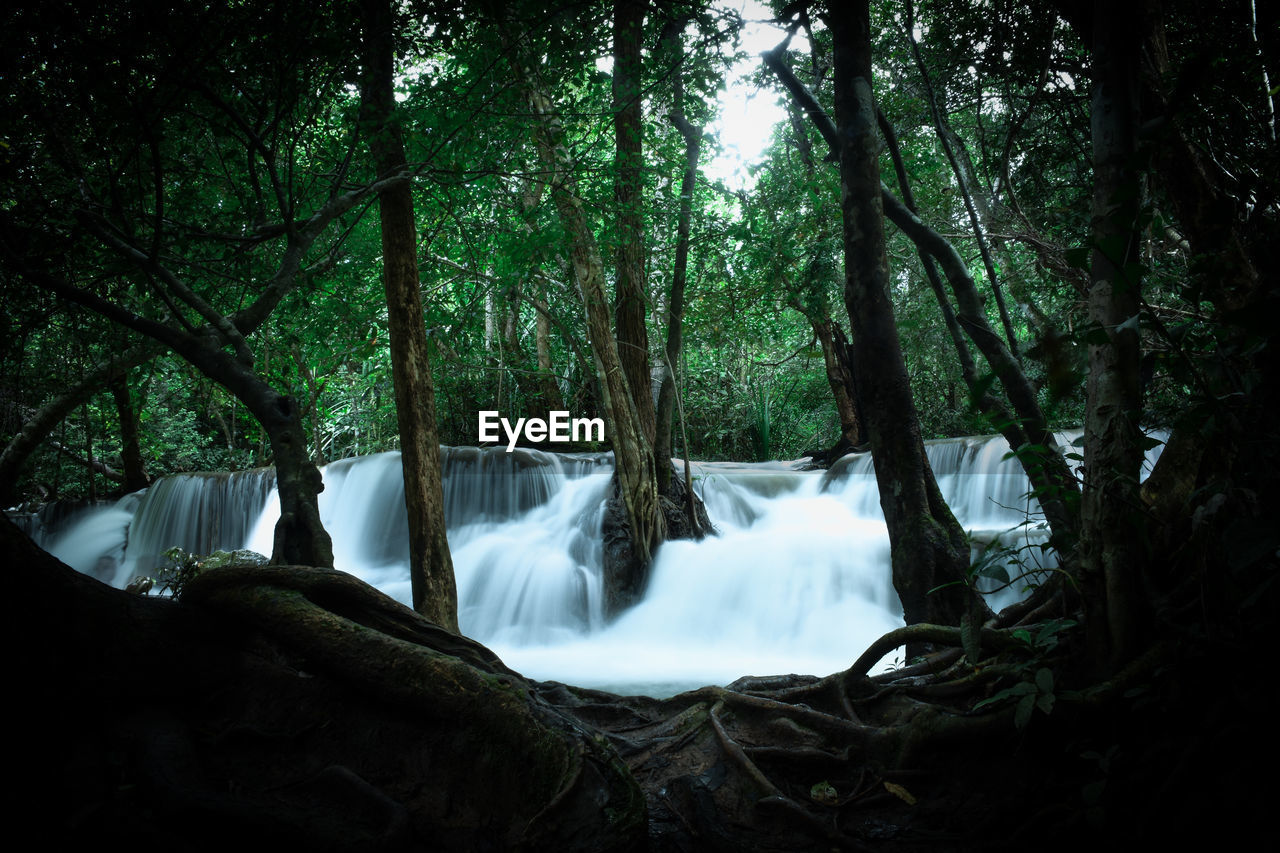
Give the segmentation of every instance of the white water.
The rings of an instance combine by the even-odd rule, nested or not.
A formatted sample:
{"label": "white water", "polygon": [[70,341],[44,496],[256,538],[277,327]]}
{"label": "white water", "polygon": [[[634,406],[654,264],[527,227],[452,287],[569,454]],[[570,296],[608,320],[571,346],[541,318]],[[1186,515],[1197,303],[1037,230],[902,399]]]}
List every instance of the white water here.
{"label": "white water", "polygon": [[[461,630],[491,647],[509,665],[529,676],[624,692],[663,695],[706,684],[723,684],[745,675],[796,673],[823,675],[845,668],[877,637],[903,622],[891,583],[888,542],[869,456],[847,456],[829,472],[803,472],[788,464],[696,463],[694,480],[721,535],[698,542],[666,542],[656,557],[643,601],[608,625],[604,619],[599,532],[611,469],[609,457],[444,448],[446,518],[459,595]],[[47,548],[81,571],[114,572],[114,584],[122,587],[135,572],[146,573],[173,544],[197,553],[244,546],[268,554],[279,507],[264,471],[232,475],[184,475],[161,480],[136,503],[92,512]],[[409,603],[407,525],[398,453],[387,453],[334,463],[325,468],[320,513],[334,541],[335,564],[403,602]],[[1052,567],[1037,546],[1045,540],[1025,478],[1002,439],[979,438],[929,442],[929,454],[943,492],[978,550],[989,541],[1030,545],[1023,558]],[[991,602],[997,608],[1018,595],[1012,589]]]}

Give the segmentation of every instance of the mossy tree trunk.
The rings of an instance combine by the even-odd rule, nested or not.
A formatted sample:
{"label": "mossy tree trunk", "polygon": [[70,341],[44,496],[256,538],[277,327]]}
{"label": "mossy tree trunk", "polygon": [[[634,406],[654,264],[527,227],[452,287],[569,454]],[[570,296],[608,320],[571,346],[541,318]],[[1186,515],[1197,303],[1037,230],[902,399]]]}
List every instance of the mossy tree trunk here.
{"label": "mossy tree trunk", "polygon": [[[964,534],[941,495],[926,456],[893,313],[883,221],[876,114],[872,85],[870,15],[868,2],[833,5],[826,17],[834,38],[836,123],[838,128],[845,268],[845,302],[850,317],[854,375],[862,396],[866,429],[874,461],[881,502],[890,533],[893,578],[908,623],[925,622],[956,624],[973,607],[984,607],[963,583],[968,565],[968,548]],[[946,584],[954,584],[934,593],[929,592]]]}
{"label": "mossy tree trunk", "polygon": [[1091,275],[1088,304],[1096,339],[1090,343],[1084,447],[1081,554],[1081,576],[1091,650],[1096,666],[1115,669],[1135,653],[1147,619],[1140,589],[1146,562],[1139,481],[1144,452],[1142,447],[1139,319],[1142,299],[1138,252],[1142,240],[1139,218],[1143,195],[1143,177],[1136,161],[1139,122],[1139,46],[1145,41],[1143,4],[1116,6],[1097,3],[1093,15],[1093,75],[1091,125],[1094,175]]}
{"label": "mossy tree trunk", "polygon": [[551,197],[566,235],[574,281],[582,301],[591,352],[598,381],[600,399],[615,457],[617,496],[624,508],[629,534],[630,557],[620,567],[623,588],[641,589],[655,549],[666,538],[665,524],[659,507],[656,469],[650,433],[646,431],[620,357],[618,340],[614,339],[606,290],[604,261],[586,215],[564,140],[563,129],[553,101],[536,76],[536,70],[523,59],[521,40],[509,32],[505,41],[514,47],[512,60],[531,107],[535,142],[550,184]]}
{"label": "mossy tree trunk", "polygon": [[645,268],[643,201],[643,130],[641,92],[642,52],[642,27],[648,3],[644,0],[614,0],[613,43],[614,56],[612,85],[615,135],[614,185],[617,244],[615,254],[616,281],[615,298],[616,332],[619,355],[643,433],[651,444],[654,440],[655,418],[647,327],[648,299]]}
{"label": "mossy tree trunk", "polygon": [[[384,289],[387,303],[392,366],[410,542],[410,573],[413,608],[447,629],[458,630],[456,585],[445,525],[434,389],[418,276],[417,239],[411,184],[407,179],[386,185],[379,194]],[[362,110],[371,153],[379,176],[387,179],[407,170],[404,146],[395,116],[393,13],[389,0],[366,0],[364,6],[365,46],[365,74],[362,84]]]}
{"label": "mossy tree trunk", "polygon": [[22,819],[44,827],[55,847],[79,847],[103,837],[130,838],[139,849],[224,850],[249,838],[284,849],[416,851],[427,849],[481,850],[637,851],[645,848],[646,829],[644,797],[611,745],[535,695],[530,684],[481,645],[458,636],[341,571],[301,566],[208,568],[187,584],[180,599],[138,596],[105,586],[60,564],[0,516],[0,547],[9,583],[22,571],[36,578],[28,588],[43,605],[18,615],[21,635],[49,634],[14,676],[36,736],[12,754],[17,771],[41,792]]}
{"label": "mossy tree trunk", "polygon": [[115,405],[120,429],[122,463],[125,491],[132,492],[144,488],[149,484],[150,479],[145,470],[145,464],[140,443],[140,431],[137,411],[126,375],[122,375],[112,380],[109,385]]}

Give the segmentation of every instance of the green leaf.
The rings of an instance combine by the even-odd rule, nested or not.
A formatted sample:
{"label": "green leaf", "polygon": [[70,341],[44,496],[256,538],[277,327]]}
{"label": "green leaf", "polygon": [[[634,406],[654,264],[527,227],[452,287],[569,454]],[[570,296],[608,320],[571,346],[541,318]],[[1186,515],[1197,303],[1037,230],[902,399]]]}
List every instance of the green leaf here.
{"label": "green leaf", "polygon": [[1015,711],[1014,721],[1016,728],[1023,729],[1029,721],[1035,706],[1036,698],[1034,695],[1026,695],[1020,699]]}
{"label": "green leaf", "polygon": [[1006,567],[1003,563],[995,562],[991,562],[979,568],[977,575],[980,577],[991,579],[1003,584],[1007,584],[1011,581]]}
{"label": "green leaf", "polygon": [[1037,689],[1043,694],[1052,694],[1054,686],[1054,679],[1052,671],[1048,668],[1042,667],[1036,672],[1035,681]]}

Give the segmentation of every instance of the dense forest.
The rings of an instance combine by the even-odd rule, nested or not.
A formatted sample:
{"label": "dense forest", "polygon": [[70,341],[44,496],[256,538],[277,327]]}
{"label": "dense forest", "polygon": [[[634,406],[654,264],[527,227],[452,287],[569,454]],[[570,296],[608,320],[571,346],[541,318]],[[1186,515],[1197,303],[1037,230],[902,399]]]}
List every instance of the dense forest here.
{"label": "dense forest", "polygon": [[[72,4],[53,0],[4,12],[0,160],[0,502],[14,510],[119,497],[177,472],[273,468],[281,509],[269,565],[214,568],[185,580],[177,598],[125,594],[68,571],[3,523],[12,601],[25,589],[17,652],[37,741],[19,765],[40,805],[24,815],[78,841],[115,837],[147,848],[214,849],[243,834],[326,849],[961,849],[1063,844],[1096,834],[1133,843],[1205,828],[1240,839],[1262,820],[1275,760],[1266,665],[1279,548],[1274,324],[1280,315],[1280,18],[1271,3],[877,0],[736,6],[661,0],[568,3],[356,0],[309,3]],[[603,537],[611,610],[634,603],[663,544],[711,532],[682,459],[834,462],[851,451],[871,452],[904,622],[841,672],[749,679],[657,701],[530,681],[462,635],[441,493],[441,447],[483,444],[484,412],[530,421],[565,412],[605,427],[555,446],[526,431],[525,446],[611,453],[615,472]],[[1061,566],[1017,604],[994,613],[978,587],[1008,571],[975,560],[924,453],[926,439],[1000,433],[1027,476]],[[326,463],[398,449],[410,532],[412,610],[339,572],[317,504]],[[765,153],[732,176],[712,166],[726,146],[719,94],[731,83],[783,108]],[[760,56],[743,47],[743,28],[768,24],[776,39]],[[872,676],[874,663],[903,648],[906,667]],[[1162,443],[1160,462],[1144,480],[1143,454]]]}

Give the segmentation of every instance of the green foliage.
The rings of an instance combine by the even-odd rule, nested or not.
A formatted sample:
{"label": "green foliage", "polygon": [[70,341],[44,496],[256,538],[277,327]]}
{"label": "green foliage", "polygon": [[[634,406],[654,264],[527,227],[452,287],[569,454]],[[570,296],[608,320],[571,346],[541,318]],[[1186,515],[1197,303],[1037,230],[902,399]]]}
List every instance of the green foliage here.
{"label": "green foliage", "polygon": [[[309,213],[335,189],[374,178],[362,157],[349,21],[339,6],[269,15],[261,3],[193,10],[178,26],[161,26],[131,6],[86,13],[57,2],[20,11],[5,36],[6,54],[17,58],[5,104],[17,121],[4,137],[4,222],[54,271],[145,316],[204,322],[188,305],[166,306],[142,274],[87,236],[71,214],[88,196],[129,239],[177,258],[199,297],[225,313],[244,307],[268,280],[283,250],[266,230]],[[495,407],[518,416],[546,409],[537,367],[537,318],[551,319],[546,348],[562,403],[584,417],[597,414],[593,371],[565,243],[532,139],[530,115],[497,28],[475,11],[402,20],[399,112],[413,163],[425,324],[432,331],[441,441],[474,444],[476,411]],[[691,456],[730,459],[790,458],[835,443],[840,429],[810,323],[829,316],[845,329],[838,179],[811,121],[776,126],[772,146],[745,189],[733,192],[704,173],[696,184],[682,371]],[[1086,48],[1052,15],[1020,15],[1020,7],[933,0],[916,3],[922,55],[993,216],[995,259],[1012,299],[1022,360],[1054,425],[1078,425],[1083,418],[1083,354],[1107,332],[1089,325],[1079,289],[1090,260]],[[305,259],[306,280],[248,342],[257,372],[301,406],[314,458],[325,461],[398,446],[376,224],[362,206],[341,218]],[[1266,332],[1242,339],[1205,314],[1209,259],[1188,258],[1171,205],[1155,191],[1143,212],[1147,307],[1141,316],[1149,410],[1156,422],[1211,418],[1224,389],[1249,387],[1234,365]],[[660,347],[671,275],[684,141],[665,118],[673,103],[671,66],[681,61],[684,111],[693,122],[711,121],[727,63],[737,54],[734,13],[694,7],[680,57],[653,51],[644,62],[644,206],[652,349]],[[510,7],[556,100],[583,201],[611,264],[613,184],[611,76],[596,61],[610,51],[609,5],[534,7]],[[91,312],[67,306],[8,270],[0,314],[1,442],[14,436],[24,417],[133,339]],[[229,395],[168,354],[131,375],[150,473],[269,464],[263,431]],[[934,134],[897,8],[875,8],[878,103],[896,130],[921,216],[951,238],[964,258],[975,256],[954,178]],[[894,309],[923,434],[931,438],[993,431],[973,407],[914,245],[890,233]],[[33,460],[18,491],[27,498],[101,495],[114,486],[65,454],[45,449]],[[102,393],[71,414],[56,437],[63,446],[119,466],[121,424]],[[1247,143],[1221,146],[1226,169],[1252,175],[1277,155],[1257,143],[1239,99],[1216,98],[1224,119]],[[810,51],[792,50],[787,60],[825,106],[830,105],[830,34],[819,25]],[[1183,9],[1169,22],[1176,43],[1229,26]],[[1226,80],[1252,80],[1249,60],[1232,56],[1221,63]],[[1000,384],[979,361],[984,389],[1001,394]],[[897,186],[887,157],[883,179]]]}
{"label": "green foliage", "polygon": [[1016,728],[1023,729],[1028,724],[1034,711],[1038,709],[1046,715],[1052,712],[1056,701],[1053,671],[1046,667],[1041,667],[1035,671],[1033,676],[999,692],[975,705],[975,709],[991,704],[1011,701],[1015,703],[1014,720]]}
{"label": "green foliage", "polygon": [[1070,619],[1055,619],[1039,625],[1033,633],[1031,629],[1018,629],[1013,635],[1026,646],[1026,656],[1017,663],[1015,669],[1022,677],[1018,682],[975,704],[974,709],[1007,703],[1014,704],[1014,725],[1020,729],[1025,728],[1036,709],[1047,715],[1053,711],[1060,692],[1055,690],[1055,677],[1052,669],[1044,664],[1045,660],[1059,645],[1062,634],[1076,627],[1077,623]]}
{"label": "green foliage", "polygon": [[159,585],[159,591],[170,595],[175,599],[180,598],[187,587],[200,573],[208,570],[236,566],[260,566],[268,563],[268,557],[246,549],[230,551],[219,550],[203,556],[198,556],[174,546],[163,553],[166,563],[154,570],[155,580]]}
{"label": "green foliage", "polygon": [[154,569],[154,576],[159,585],[159,591],[170,595],[175,598],[180,598],[185,588],[201,571],[200,558],[176,546],[164,552],[165,564]]}

